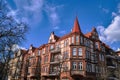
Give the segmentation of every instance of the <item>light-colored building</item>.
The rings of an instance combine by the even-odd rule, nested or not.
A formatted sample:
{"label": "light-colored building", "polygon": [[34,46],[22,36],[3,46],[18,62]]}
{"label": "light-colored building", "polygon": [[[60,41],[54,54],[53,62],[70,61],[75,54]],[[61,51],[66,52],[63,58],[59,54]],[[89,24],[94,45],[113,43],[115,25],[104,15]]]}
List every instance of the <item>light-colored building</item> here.
{"label": "light-colored building", "polygon": [[22,67],[23,63],[23,59],[24,55],[27,51],[22,49],[19,49],[19,50],[15,52],[14,57],[10,60],[9,65],[10,66],[9,71],[8,80],[20,80]]}
{"label": "light-colored building", "polygon": [[118,70],[117,68],[118,72],[118,76],[119,80],[120,80],[120,47],[117,52],[116,50],[116,54],[118,55],[117,59],[118,57]]}
{"label": "light-colored building", "polygon": [[119,80],[120,79],[119,76],[119,67],[118,58],[118,54],[114,53],[116,52],[109,48],[106,48],[106,70],[107,68],[106,76],[106,80]]}

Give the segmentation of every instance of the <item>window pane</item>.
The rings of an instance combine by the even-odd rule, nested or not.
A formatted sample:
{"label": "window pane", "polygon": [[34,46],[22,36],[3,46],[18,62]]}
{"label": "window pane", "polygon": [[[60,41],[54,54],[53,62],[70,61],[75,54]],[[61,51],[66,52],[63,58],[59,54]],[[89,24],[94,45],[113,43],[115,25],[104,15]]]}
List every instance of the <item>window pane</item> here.
{"label": "window pane", "polygon": [[73,62],[72,67],[74,71],[77,67],[77,63],[75,62]]}
{"label": "window pane", "polygon": [[72,43],[74,43],[74,35],[72,38]]}
{"label": "window pane", "polygon": [[79,36],[76,36],[76,42],[79,42]]}
{"label": "window pane", "polygon": [[83,55],[82,54],[82,48],[79,48],[78,53],[79,56]]}
{"label": "window pane", "polygon": [[80,43],[83,43],[83,37],[81,35],[80,39]]}
{"label": "window pane", "polygon": [[78,67],[80,71],[81,69],[82,71],[83,67],[82,61],[81,63],[80,61]]}
{"label": "window pane", "polygon": [[76,54],[76,48],[73,48],[72,53],[74,57]]}

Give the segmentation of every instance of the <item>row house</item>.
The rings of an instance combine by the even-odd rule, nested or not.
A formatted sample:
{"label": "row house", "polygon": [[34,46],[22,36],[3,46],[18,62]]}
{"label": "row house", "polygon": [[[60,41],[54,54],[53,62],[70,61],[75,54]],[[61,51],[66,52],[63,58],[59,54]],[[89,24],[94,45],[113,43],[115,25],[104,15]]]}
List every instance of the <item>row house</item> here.
{"label": "row house", "polygon": [[40,64],[41,66],[40,62],[41,64],[40,60],[41,62],[40,56],[40,52],[39,48],[37,48],[32,45],[31,45],[27,52],[24,56],[22,70],[21,76],[21,80],[35,80],[33,79],[37,80],[35,79],[40,80],[40,73],[41,75],[40,71],[41,73],[40,67],[41,69]]}
{"label": "row house", "polygon": [[20,80],[22,67],[23,63],[23,58],[27,51],[24,49],[20,49],[16,51],[15,50],[13,58],[10,60],[9,65],[9,69],[8,80]]}
{"label": "row house", "polygon": [[79,22],[77,16],[76,18],[71,32],[61,37],[57,36],[54,32],[51,32],[49,39],[47,44],[44,44],[37,48],[32,45],[30,47],[23,56],[23,60],[22,64],[21,75],[20,80],[116,80],[118,79],[119,80],[119,77],[118,66],[119,68],[117,54],[115,54],[115,52],[99,39],[98,33],[95,27],[93,27],[91,31],[86,34],[83,34],[80,27]]}

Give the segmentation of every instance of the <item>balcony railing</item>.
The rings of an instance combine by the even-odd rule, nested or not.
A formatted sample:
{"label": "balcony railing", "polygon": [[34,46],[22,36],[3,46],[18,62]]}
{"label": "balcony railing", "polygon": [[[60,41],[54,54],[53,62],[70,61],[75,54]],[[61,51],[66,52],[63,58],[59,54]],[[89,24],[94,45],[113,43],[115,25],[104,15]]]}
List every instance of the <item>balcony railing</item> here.
{"label": "balcony railing", "polygon": [[113,64],[111,65],[107,65],[107,68],[111,69],[115,69],[116,67],[117,66]]}
{"label": "balcony railing", "polygon": [[41,76],[48,76],[49,75],[48,72],[43,72],[45,73],[41,73]]}
{"label": "balcony railing", "polygon": [[51,50],[50,49],[51,53],[57,53],[61,52],[61,49],[60,48],[56,48]]}
{"label": "balcony railing", "polygon": [[111,55],[112,54],[108,54],[107,53],[106,58],[111,58],[115,59],[115,56]]}
{"label": "balcony railing", "polygon": [[120,80],[116,77],[108,77],[109,80]]}
{"label": "balcony railing", "polygon": [[59,64],[61,62],[58,60],[51,60],[50,64]]}
{"label": "balcony railing", "polygon": [[76,75],[84,75],[84,71],[76,70],[71,70],[71,76]]}
{"label": "balcony railing", "polygon": [[49,74],[49,76],[59,76],[59,71],[51,71]]}

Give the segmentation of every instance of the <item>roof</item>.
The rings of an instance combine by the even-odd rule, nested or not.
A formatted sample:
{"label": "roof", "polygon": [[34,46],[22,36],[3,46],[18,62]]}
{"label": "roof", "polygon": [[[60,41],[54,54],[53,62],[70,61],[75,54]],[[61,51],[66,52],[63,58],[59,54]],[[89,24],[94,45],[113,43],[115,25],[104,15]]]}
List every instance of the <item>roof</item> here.
{"label": "roof", "polygon": [[81,31],[79,24],[77,16],[74,22],[74,25],[72,31],[72,33],[77,32],[78,33],[82,32]]}

